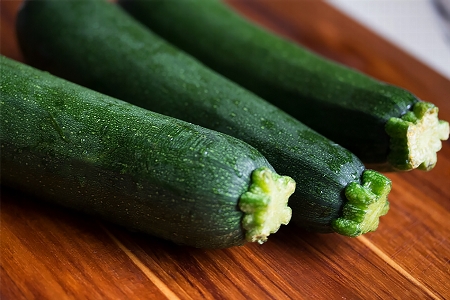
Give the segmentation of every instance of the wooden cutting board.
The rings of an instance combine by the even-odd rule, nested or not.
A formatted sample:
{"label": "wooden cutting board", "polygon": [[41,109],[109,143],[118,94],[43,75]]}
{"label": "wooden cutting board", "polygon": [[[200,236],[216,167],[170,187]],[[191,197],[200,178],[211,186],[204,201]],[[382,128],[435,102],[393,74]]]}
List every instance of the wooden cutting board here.
{"label": "wooden cutting board", "polygon": [[[3,187],[1,194],[1,280],[0,295],[2,299],[263,299],[450,299],[450,141],[446,141],[438,155],[438,165],[431,172],[385,173],[394,182],[390,198],[391,208],[389,214],[382,218],[378,231],[356,238],[348,238],[334,234],[318,234],[303,232],[292,225],[284,226],[263,245],[250,245],[222,250],[203,250],[177,246],[165,241],[141,234],[128,232],[120,227],[41,202]],[[231,5],[246,16],[276,32],[304,45],[325,56],[358,69],[379,79],[407,88],[423,100],[433,102],[440,107],[440,119],[450,120],[450,81],[322,1],[295,0],[285,1],[264,0],[242,1],[234,0]],[[19,60],[23,60],[16,42],[14,30],[15,17],[21,1],[1,1],[1,54]]]}

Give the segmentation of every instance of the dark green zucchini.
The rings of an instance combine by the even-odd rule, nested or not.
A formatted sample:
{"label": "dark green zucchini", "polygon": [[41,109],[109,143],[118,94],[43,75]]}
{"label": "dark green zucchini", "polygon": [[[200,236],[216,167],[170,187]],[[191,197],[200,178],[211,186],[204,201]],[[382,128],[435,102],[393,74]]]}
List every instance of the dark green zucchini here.
{"label": "dark green zucchini", "polygon": [[0,56],[1,70],[0,94],[1,120],[1,184],[19,189],[68,207],[99,216],[132,229],[142,231],[181,244],[205,248],[221,248],[240,245],[246,242],[264,242],[269,234],[276,232],[281,224],[288,224],[292,211],[287,205],[288,198],[294,192],[295,183],[291,178],[278,175],[267,161],[256,149],[235,138],[166,116],[160,115],[87,89],[17,62]]}
{"label": "dark green zucchini", "polygon": [[384,171],[404,171],[414,169],[431,170],[437,162],[436,152],[440,150],[442,145],[441,141],[449,138],[449,123],[438,120],[438,108],[431,103],[423,102],[406,90],[382,82],[354,70],[321,57],[246,20],[220,1],[212,0],[165,1],[161,0],[120,0],[121,5],[130,13],[153,31],[178,47],[194,56],[210,67],[249,89],[292,115],[320,133],[355,153],[368,167]]}
{"label": "dark green zucchini", "polygon": [[[277,171],[294,179],[298,187],[290,199],[289,205],[293,211],[292,222],[308,230],[323,232],[336,232],[346,235],[354,236],[377,229],[378,217],[386,213],[388,205],[386,199],[390,189],[390,180],[373,171],[366,171],[360,160],[350,152],[320,135],[282,111],[222,76],[209,69],[149,31],[116,5],[102,1],[42,1],[26,1],[18,15],[17,24],[19,42],[24,55],[29,63],[91,88],[156,112],[174,117],[234,136],[245,141],[260,151]],[[353,207],[351,202],[361,204],[357,212],[345,207]],[[364,193],[354,193],[353,185],[360,186]],[[367,208],[373,201],[378,209]]]}

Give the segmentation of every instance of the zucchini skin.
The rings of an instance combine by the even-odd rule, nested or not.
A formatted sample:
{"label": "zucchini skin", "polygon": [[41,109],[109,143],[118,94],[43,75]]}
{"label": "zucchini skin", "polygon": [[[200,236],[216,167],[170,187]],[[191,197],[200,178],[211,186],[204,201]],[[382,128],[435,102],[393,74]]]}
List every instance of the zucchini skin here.
{"label": "zucchini skin", "polygon": [[1,56],[0,102],[2,115],[1,122],[1,184],[13,187],[61,205],[99,216],[115,223],[181,244],[202,248],[223,248],[245,244],[245,233],[241,225],[244,214],[238,207],[239,198],[249,187],[252,172],[257,168],[264,167],[273,171],[272,167],[256,149],[235,138],[182,121],[146,110],[85,88]]}
{"label": "zucchini skin", "polygon": [[390,150],[390,138],[385,129],[386,123],[393,117],[399,118],[407,112],[420,100],[408,91],[392,85],[384,83],[352,69],[319,56],[296,44],[272,33],[246,20],[219,0],[160,1],[120,0],[121,6],[157,34],[198,59],[211,68],[224,75],[289,113],[313,129],[355,153],[368,167],[384,171],[394,171],[388,162]]}
{"label": "zucchini skin", "polygon": [[145,108],[234,136],[245,141],[260,151],[277,171],[293,178],[297,184],[297,189],[290,199],[289,204],[293,213],[291,222],[307,230],[326,233],[333,232],[331,224],[339,216],[346,201],[344,190],[350,182],[361,183],[361,176],[365,168],[361,161],[349,151],[317,133],[274,106],[206,67],[151,32],[115,5],[100,1],[26,1],[18,15],[17,27],[20,46],[28,63],[88,87]]}

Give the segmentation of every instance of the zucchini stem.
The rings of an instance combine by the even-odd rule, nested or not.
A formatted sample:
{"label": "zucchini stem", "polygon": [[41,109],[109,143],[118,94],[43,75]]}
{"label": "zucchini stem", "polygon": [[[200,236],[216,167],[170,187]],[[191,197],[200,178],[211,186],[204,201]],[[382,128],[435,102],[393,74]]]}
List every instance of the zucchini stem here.
{"label": "zucchini stem", "polygon": [[432,169],[436,165],[437,159],[437,152],[441,149],[442,145],[441,140],[447,140],[449,137],[449,123],[438,119],[438,107],[429,102],[417,102],[412,109],[400,118],[393,117],[387,122],[385,130],[390,137],[390,153],[388,156],[388,161],[394,170],[406,171],[414,169],[418,169],[427,171]]}
{"label": "zucchini stem", "polygon": [[252,176],[252,181],[247,191],[240,196],[239,207],[245,214],[242,221],[242,225],[246,232],[246,240],[250,242],[257,242],[261,244],[267,241],[269,235],[278,231],[281,225],[287,225],[291,219],[292,211],[288,204],[288,200],[294,191],[296,185],[294,180],[287,176],[280,176],[266,167],[262,167],[253,171]]}
{"label": "zucchini stem", "polygon": [[387,214],[389,207],[389,203],[387,197],[391,189],[391,181],[383,175],[373,170],[365,170],[362,176],[362,184],[354,182],[349,183],[345,189],[345,195],[348,201],[344,205],[340,217],[332,222],[332,227],[335,232],[347,236],[354,237],[377,229],[379,222],[379,217]]}

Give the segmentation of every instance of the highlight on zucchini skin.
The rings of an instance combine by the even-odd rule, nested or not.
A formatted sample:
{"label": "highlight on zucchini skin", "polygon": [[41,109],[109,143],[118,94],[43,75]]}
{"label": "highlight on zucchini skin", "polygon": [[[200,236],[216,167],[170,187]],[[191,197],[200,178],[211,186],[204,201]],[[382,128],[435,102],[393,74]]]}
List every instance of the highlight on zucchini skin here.
{"label": "highlight on zucchini skin", "polygon": [[295,188],[295,183],[290,177],[278,175],[267,161],[256,149],[235,138],[166,116],[160,115],[90,90],[7,58],[0,55],[0,70],[1,146],[1,183],[63,206],[98,216],[109,221],[180,244],[201,248],[223,248],[241,245],[247,242],[263,242],[283,224],[288,224],[292,215],[287,201]]}
{"label": "highlight on zucchini skin", "polygon": [[[411,93],[403,89],[377,80],[362,73],[326,59],[247,20],[222,1],[216,0],[165,1],[161,0],[119,0],[119,4],[129,13],[153,31],[178,47],[192,55],[210,67],[240,84],[282,109],[320,133],[355,153],[368,167],[380,171],[407,171],[415,169],[430,170],[435,166],[437,159],[436,153],[441,149],[442,141],[448,139],[448,122],[438,120],[437,109],[431,108],[433,104],[421,101]],[[425,107],[430,107],[426,115],[426,121],[410,120],[410,116]],[[406,130],[406,124],[411,126]]]}
{"label": "highlight on zucchini skin", "polygon": [[[333,233],[332,221],[341,217],[343,207],[347,201],[344,191],[348,184],[354,182],[360,184],[365,167],[359,159],[351,152],[314,131],[278,108],[238,85],[213,71],[151,32],[117,6],[103,1],[25,1],[17,19],[18,40],[26,61],[30,64],[77,83],[144,108],[234,136],[248,143],[260,151],[277,171],[294,179],[298,187],[288,200],[292,211],[291,224],[295,224],[303,230],[324,233]],[[245,221],[252,223],[252,217]]]}

